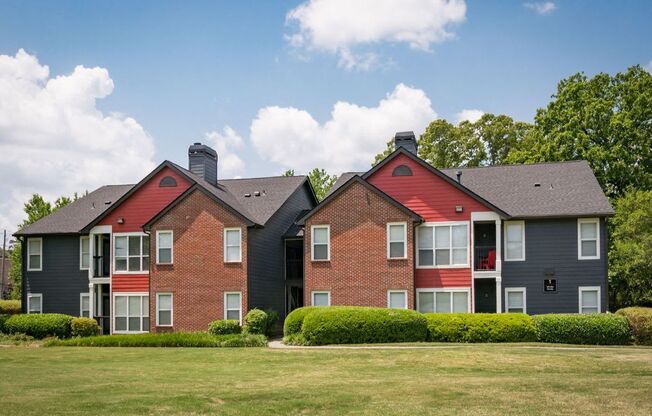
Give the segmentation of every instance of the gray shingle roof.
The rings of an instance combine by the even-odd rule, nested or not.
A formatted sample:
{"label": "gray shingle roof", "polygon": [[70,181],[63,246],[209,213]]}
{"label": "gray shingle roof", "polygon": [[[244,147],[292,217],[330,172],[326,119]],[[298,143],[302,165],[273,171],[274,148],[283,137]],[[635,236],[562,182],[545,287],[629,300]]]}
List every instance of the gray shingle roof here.
{"label": "gray shingle roof", "polygon": [[366,172],[343,172],[338,178],[329,191],[326,195],[325,197],[327,197],[332,193],[335,191],[349,180],[354,176],[359,175],[357,176],[361,176]]}
{"label": "gray shingle roof", "polygon": [[77,200],[42,219],[18,231],[15,235],[32,235],[58,233],[77,233],[84,227],[104,212],[121,197],[131,189],[134,185],[107,185],[100,188]]}

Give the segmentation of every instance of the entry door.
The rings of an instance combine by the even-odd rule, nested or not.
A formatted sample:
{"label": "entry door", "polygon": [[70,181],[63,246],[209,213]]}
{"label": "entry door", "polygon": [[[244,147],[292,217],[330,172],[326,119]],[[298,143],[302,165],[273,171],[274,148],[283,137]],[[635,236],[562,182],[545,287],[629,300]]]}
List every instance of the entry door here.
{"label": "entry door", "polygon": [[484,278],[484,279],[475,279],[475,294],[474,298],[475,302],[475,313],[496,313],[496,284],[495,279]]}

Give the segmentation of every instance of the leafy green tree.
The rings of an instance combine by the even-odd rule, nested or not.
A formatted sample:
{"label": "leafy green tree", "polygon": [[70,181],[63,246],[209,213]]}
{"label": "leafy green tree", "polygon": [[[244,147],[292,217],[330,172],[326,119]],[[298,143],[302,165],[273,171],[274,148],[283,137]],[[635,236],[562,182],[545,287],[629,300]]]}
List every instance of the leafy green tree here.
{"label": "leafy green tree", "polygon": [[610,302],[613,309],[629,306],[652,306],[652,190],[645,191],[631,189],[615,202],[616,213],[611,222],[612,234],[612,245],[609,251]]}
{"label": "leafy green tree", "polygon": [[295,172],[294,169],[289,169],[285,171],[282,176],[288,177],[295,176]]}
{"label": "leafy green tree", "polygon": [[323,200],[327,194],[330,190],[337,179],[337,175],[330,175],[323,169],[315,168],[310,171],[308,175],[318,200],[319,201]]}

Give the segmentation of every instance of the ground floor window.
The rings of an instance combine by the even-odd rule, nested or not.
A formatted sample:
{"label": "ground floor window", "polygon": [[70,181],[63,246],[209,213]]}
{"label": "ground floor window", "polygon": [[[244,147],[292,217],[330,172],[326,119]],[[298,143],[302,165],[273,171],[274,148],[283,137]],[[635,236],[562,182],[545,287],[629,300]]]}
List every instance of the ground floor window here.
{"label": "ground floor window", "polygon": [[90,317],[90,297],[89,293],[81,293],[80,296],[80,317]]}
{"label": "ground floor window", "polygon": [[526,288],[505,288],[505,308],[506,312],[511,313],[526,313]]}
{"label": "ground floor window", "polygon": [[594,287],[579,287],[579,313],[599,313],[601,308],[600,305],[600,289],[599,285]]}
{"label": "ground floor window", "polygon": [[330,306],[331,301],[330,296],[330,292],[326,291],[313,291],[311,295],[311,302],[312,306]]}
{"label": "ground floor window", "polygon": [[149,332],[149,296],[146,294],[116,294],[114,297],[114,332]]}
{"label": "ground floor window", "polygon": [[242,317],[242,311],[241,292],[226,292],[224,296],[224,315],[225,319],[230,320],[236,320],[241,321]]}
{"label": "ground floor window", "polygon": [[173,297],[172,293],[158,293],[156,301],[157,320],[156,322],[157,326],[172,326],[173,306]]}
{"label": "ground floor window", "polygon": [[27,312],[31,314],[37,313],[38,314],[42,313],[42,294],[30,293],[27,296]]}
{"label": "ground floor window", "polygon": [[417,307],[419,312],[426,313],[467,313],[469,310],[469,289],[425,289],[417,291]]}
{"label": "ground floor window", "polygon": [[389,290],[388,293],[388,308],[407,309],[407,291],[403,290]]}

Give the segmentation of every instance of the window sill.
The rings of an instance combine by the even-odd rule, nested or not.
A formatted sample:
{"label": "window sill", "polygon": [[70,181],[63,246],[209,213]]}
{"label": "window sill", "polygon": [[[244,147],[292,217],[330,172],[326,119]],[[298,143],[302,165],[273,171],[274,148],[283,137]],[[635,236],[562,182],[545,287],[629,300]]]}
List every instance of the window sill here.
{"label": "window sill", "polygon": [[600,260],[600,257],[598,256],[596,257],[578,257],[578,260]]}
{"label": "window sill", "polygon": [[387,260],[406,260],[409,258],[407,257],[388,257]]}
{"label": "window sill", "polygon": [[240,260],[236,261],[224,261],[224,264],[242,264],[242,261]]}
{"label": "window sill", "polygon": [[330,259],[311,259],[311,262],[320,263],[330,262]]}
{"label": "window sill", "polygon": [[448,266],[417,266],[414,268],[419,269],[470,269],[470,265],[452,265]]}

